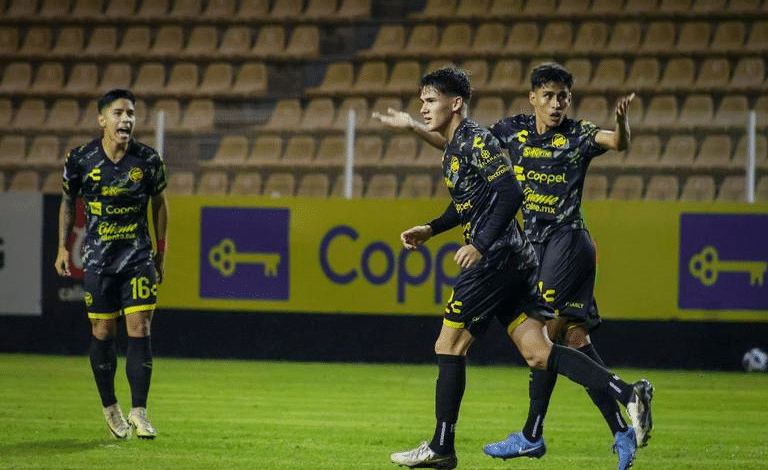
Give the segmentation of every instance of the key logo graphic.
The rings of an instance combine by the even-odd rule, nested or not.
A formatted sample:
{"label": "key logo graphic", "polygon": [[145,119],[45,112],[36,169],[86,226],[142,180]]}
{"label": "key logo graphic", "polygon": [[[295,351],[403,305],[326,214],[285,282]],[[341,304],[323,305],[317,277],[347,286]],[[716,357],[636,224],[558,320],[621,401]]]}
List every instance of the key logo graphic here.
{"label": "key logo graphic", "polygon": [[768,215],[756,214],[682,214],[680,222],[679,288],[678,300],[680,308],[715,310],[739,309],[758,310],[768,309],[768,286],[765,282],[765,275],[768,270],[768,230]]}
{"label": "key logo graphic", "polygon": [[289,260],[289,209],[263,209],[228,207],[202,208],[201,223],[200,296],[204,298],[232,298],[278,300],[288,300],[290,291]]}

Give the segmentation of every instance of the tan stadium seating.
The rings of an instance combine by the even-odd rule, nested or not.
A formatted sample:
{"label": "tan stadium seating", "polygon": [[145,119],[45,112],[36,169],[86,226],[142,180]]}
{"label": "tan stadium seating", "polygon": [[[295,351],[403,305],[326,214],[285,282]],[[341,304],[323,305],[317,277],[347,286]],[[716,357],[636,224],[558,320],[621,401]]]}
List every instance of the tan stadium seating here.
{"label": "tan stadium seating", "polygon": [[319,53],[319,31],[317,26],[300,26],[293,29],[290,40],[285,48],[284,55],[293,59],[307,59],[317,57]]}
{"label": "tan stadium seating", "polygon": [[13,106],[10,99],[4,98],[0,98],[0,128],[10,128],[11,121],[13,116]]}
{"label": "tan stadium seating", "polygon": [[[755,200],[760,203],[768,203],[768,176],[762,176],[758,181],[756,185],[755,194]],[[2,185],[1,181],[0,185]]]}
{"label": "tan stadium seating", "polygon": [[461,67],[468,75],[471,81],[474,90],[484,90],[488,79],[489,70],[488,63],[485,59],[470,59],[462,62]]}
{"label": "tan stadium seating", "polygon": [[425,143],[420,146],[421,147],[415,161],[413,163],[414,166],[420,168],[429,168],[434,169],[440,167],[441,158],[443,153],[442,151],[428,144]]}
{"label": "tan stadium seating", "polygon": [[164,123],[166,131],[177,131],[180,125],[181,115],[181,108],[178,99],[168,98],[166,99],[161,99],[156,101],[148,117],[146,127],[153,130],[155,128],[157,121],[157,114],[159,110],[163,110],[164,114]]}
{"label": "tan stadium seating", "polygon": [[18,130],[32,130],[42,128],[45,121],[46,114],[46,106],[44,101],[40,99],[27,99],[22,102],[20,106],[16,111],[11,127]]}
{"label": "tan stadium seating", "polygon": [[263,19],[268,17],[270,0],[240,0],[238,9],[235,15],[235,19],[240,20],[244,20]]}
{"label": "tan stadium seating", "polygon": [[245,136],[239,135],[226,135],[220,139],[219,144],[211,162],[214,166],[235,166],[244,164],[248,154],[248,140]]}
{"label": "tan stadium seating", "polygon": [[[579,51],[580,53],[589,52],[600,52],[604,50],[608,40],[609,30],[607,23],[596,21],[587,21],[582,23],[577,30],[573,46],[574,51]],[[572,0],[564,3],[577,3]]]}
{"label": "tan stadium seating", "polygon": [[629,13],[644,13],[653,12],[657,8],[658,0],[626,0],[624,7],[624,12]]}
{"label": "tan stadium seating", "polygon": [[366,98],[361,97],[345,98],[339,107],[334,121],[331,127],[340,130],[346,130],[348,126],[348,117],[350,109],[355,111],[356,128],[367,128],[370,114],[368,110],[367,102]]}
{"label": "tan stadium seating", "polygon": [[260,136],[255,139],[251,152],[248,156],[247,164],[252,165],[259,165],[275,163],[279,161],[282,155],[283,149],[283,139],[278,136],[263,135],[265,136]]}
{"label": "tan stadium seating", "polygon": [[415,24],[412,28],[407,42],[404,49],[404,53],[409,55],[416,56],[425,55],[427,56],[432,55],[437,48],[439,39],[439,31],[437,25],[431,24]]}
{"label": "tan stadium seating", "polygon": [[512,100],[505,116],[512,116],[518,114],[533,114],[533,109],[529,101],[527,96],[518,96]]}
{"label": "tan stadium seating", "polygon": [[686,91],[693,87],[695,72],[695,63],[693,59],[689,58],[673,58],[668,61],[658,86],[666,91]]}
{"label": "tan stadium seating", "polygon": [[605,200],[607,196],[608,181],[605,175],[596,174],[589,172],[585,179],[583,191],[583,198],[586,200]]}
{"label": "tan stadium seating", "polygon": [[108,18],[126,18],[134,15],[136,11],[136,0],[109,0],[108,4],[103,15]]}
{"label": "tan stadium seating", "polygon": [[152,1],[142,1],[139,9],[136,15],[137,18],[142,19],[158,19],[167,17],[169,10],[169,4],[171,0],[154,0]]}
{"label": "tan stadium seating", "polygon": [[158,62],[148,62],[140,65],[134,82],[132,86],[132,91],[138,95],[147,96],[162,94],[165,90],[165,68],[163,64]]}
{"label": "tan stadium seating", "polygon": [[412,94],[417,90],[419,80],[421,76],[421,67],[418,61],[413,60],[397,61],[392,69],[391,74],[385,87],[385,91],[396,93],[407,93]]}
{"label": "tan stadium seating", "polygon": [[64,75],[64,67],[62,63],[58,62],[44,62],[37,67],[34,79],[31,88],[33,92],[46,94],[47,93],[60,92],[64,85],[65,76]]}
{"label": "tan stadium seating", "polygon": [[285,49],[286,37],[285,29],[281,26],[262,26],[257,34],[255,42],[251,52],[258,57],[263,58],[274,58],[282,56]]}
{"label": "tan stadium seating", "polygon": [[722,129],[731,130],[743,130],[746,126],[749,107],[747,96],[738,94],[728,94],[723,96],[717,109],[714,115],[714,124]]}
{"label": "tan stadium seating", "polygon": [[731,74],[729,62],[726,58],[718,57],[705,59],[699,63],[699,71],[696,79],[694,83],[694,88],[698,91],[715,91],[724,89],[727,85],[729,78]]}
{"label": "tan stadium seating", "polygon": [[64,27],[59,30],[58,37],[50,53],[55,56],[60,56],[64,57],[71,56],[77,56],[82,53],[84,46],[84,32],[82,27]]}
{"label": "tan stadium seating", "polygon": [[325,168],[340,167],[344,165],[346,153],[346,138],[339,136],[326,136],[321,139],[317,154],[312,165],[317,168]]}
{"label": "tan stadium seating", "polygon": [[489,126],[501,119],[504,115],[505,109],[505,105],[501,97],[482,97],[475,100],[472,112],[470,114],[473,120],[482,126]]}
{"label": "tan stadium seating", "polygon": [[7,168],[22,165],[26,154],[26,149],[27,141],[25,137],[17,135],[5,135],[0,137],[0,168]]}
{"label": "tan stadium seating", "polygon": [[687,95],[682,104],[678,118],[679,127],[690,129],[699,126],[705,126],[712,123],[714,115],[714,103],[710,94],[700,94],[696,93]]}
{"label": "tan stadium seating", "polygon": [[316,140],[312,137],[299,135],[288,138],[280,164],[294,169],[301,168],[310,167],[316,152]]}
{"label": "tan stadium seating", "polygon": [[[757,134],[755,137],[755,159],[757,168],[768,170],[768,140],[765,135]],[[744,169],[746,166],[747,154],[747,135],[742,135],[737,142],[732,161],[733,168],[740,169]]]}
{"label": "tan stadium seating", "polygon": [[405,44],[405,29],[403,25],[395,25],[385,24],[380,26],[378,30],[372,46],[361,53],[362,56],[374,58],[383,57],[394,55],[404,50]]}
{"label": "tan stadium seating", "polygon": [[395,199],[397,190],[397,179],[395,175],[390,173],[378,173],[371,176],[365,190],[365,198]]}
{"label": "tan stadium seating", "polygon": [[129,63],[112,62],[107,64],[103,72],[101,80],[97,89],[101,93],[105,93],[110,90],[118,88],[123,89],[130,89],[131,68]]}
{"label": "tan stadium seating", "polygon": [[250,50],[252,46],[251,28],[244,26],[230,26],[224,31],[221,43],[218,49],[217,56],[229,56],[233,57],[246,55]]}
{"label": "tan stadium seating", "polygon": [[4,26],[0,28],[0,54],[6,56],[14,54],[18,52],[19,42],[19,28],[12,26]]}
{"label": "tan stadium seating", "polygon": [[19,52],[23,55],[38,56],[47,56],[50,51],[52,43],[52,29],[45,27],[31,27],[27,29],[24,41]]}
{"label": "tan stadium seating", "polygon": [[193,171],[174,171],[169,173],[168,180],[167,192],[172,195],[194,195],[195,175]]}
{"label": "tan stadium seating", "polygon": [[102,0],[75,0],[71,13],[72,17],[80,19],[89,19],[91,20],[99,18],[103,12],[103,4]]}
{"label": "tan stadium seating", "polygon": [[[83,132],[100,131],[98,124],[97,115],[98,117],[97,103],[94,99],[87,103],[77,124],[76,129]],[[141,114],[139,112],[140,108],[139,103],[137,100],[136,113],[136,119],[137,117],[136,125],[139,126]]]}
{"label": "tan stadium seating", "polygon": [[451,16],[461,18],[485,18],[489,11],[491,3],[491,0],[459,0],[458,6],[456,8],[455,13]]}
{"label": "tan stadium seating", "polygon": [[203,73],[199,88],[197,89],[196,94],[205,96],[214,97],[218,94],[226,94],[231,90],[233,82],[233,71],[232,64],[228,62],[214,62],[207,65]]}
{"label": "tan stadium seating", "polygon": [[485,87],[487,91],[506,93],[518,90],[522,88],[527,89],[529,88],[523,78],[523,67],[521,61],[517,59],[504,59],[496,62],[492,69],[490,77]]}
{"label": "tan stadium seating", "polygon": [[610,193],[610,199],[619,200],[637,200],[642,199],[643,191],[643,182],[642,177],[635,175],[620,175],[615,178]]}
{"label": "tan stadium seating", "polygon": [[695,138],[691,135],[672,135],[669,139],[665,147],[660,160],[660,166],[666,168],[679,169],[684,170],[692,167],[696,151],[696,145]]}
{"label": "tan stadium seating", "polygon": [[592,78],[592,64],[590,60],[585,58],[569,58],[564,62],[563,66],[572,73],[574,78],[574,86],[588,89]]}
{"label": "tan stadium seating", "polygon": [[607,50],[613,52],[619,52],[623,53],[636,51],[640,46],[642,34],[642,26],[640,22],[636,21],[623,21],[615,24],[612,30],[611,35],[606,47]]}
{"label": "tan stadium seating", "polygon": [[351,89],[354,78],[353,66],[351,62],[334,62],[329,64],[326,69],[325,74],[321,83],[318,87],[312,88],[307,90],[308,94],[329,94],[339,93]]}
{"label": "tan stadium seating", "polygon": [[610,115],[607,100],[604,96],[598,95],[589,95],[581,99],[576,114],[576,118],[587,120],[600,127],[607,127],[613,118],[612,112]]}
{"label": "tan stadium seating", "polygon": [[5,14],[8,18],[17,19],[28,19],[34,17],[36,13],[37,2],[31,2],[28,0],[10,0]]}
{"label": "tan stadium seating", "polygon": [[617,58],[606,58],[599,61],[591,81],[588,88],[594,90],[604,92],[612,90],[618,90],[623,87],[625,80],[625,64],[623,59]]}
{"label": "tan stadium seating", "polygon": [[383,147],[382,137],[375,135],[365,135],[363,136],[359,136],[355,141],[354,151],[355,167],[360,166],[364,167],[377,165],[381,159],[383,154]]}
{"label": "tan stadium seating", "polygon": [[691,11],[699,13],[715,13],[723,10],[725,6],[727,0],[694,0],[691,9]]}
{"label": "tan stadium seating", "polygon": [[459,55],[466,54],[471,55],[475,53],[471,50],[472,38],[472,28],[469,23],[462,22],[460,23],[451,23],[443,27],[437,50],[440,54],[449,55]]}
{"label": "tan stadium seating", "polygon": [[731,164],[732,145],[730,137],[726,134],[709,134],[704,138],[693,165],[694,169],[708,169],[723,170],[729,168]]}
{"label": "tan stadium seating", "polygon": [[351,91],[364,94],[369,93],[374,93],[378,90],[382,90],[386,83],[388,75],[386,62],[379,60],[365,62],[361,65],[356,77],[352,86]]}
{"label": "tan stadium seating", "polygon": [[334,121],[335,115],[335,107],[333,101],[328,98],[316,98],[309,101],[305,109],[301,120],[299,124],[299,129],[309,131],[321,129],[329,129]]}
{"label": "tan stadium seating", "polygon": [[62,165],[60,143],[58,138],[54,136],[42,135],[33,138],[30,147],[26,160],[27,164],[37,168],[55,168]]}
{"label": "tan stadium seating", "polygon": [[[661,153],[661,141],[657,134],[633,136],[624,164],[627,168],[654,168],[658,166]],[[593,164],[599,161],[599,158],[593,161]]]}
{"label": "tan stadium seating", "polygon": [[222,171],[205,171],[202,175],[195,194],[203,195],[218,196],[222,196],[227,193],[228,185],[228,178],[226,172]]}
{"label": "tan stadium seating", "polygon": [[80,108],[76,99],[58,99],[52,104],[42,128],[50,130],[57,130],[68,131],[76,129],[80,118]]}
{"label": "tan stadium seating", "polygon": [[399,192],[399,198],[404,199],[416,199],[431,198],[433,193],[433,186],[432,177],[427,174],[410,174],[405,176]]}
{"label": "tan stadium seating", "polygon": [[181,26],[175,25],[162,25],[157,30],[154,42],[149,52],[149,54],[159,58],[162,57],[173,57],[177,56],[181,53],[183,45],[183,31]]}
{"label": "tan stadium seating", "polygon": [[212,26],[196,26],[191,30],[188,42],[181,53],[182,56],[192,58],[212,58],[216,56],[218,41],[218,35],[216,27]]}
{"label": "tan stadium seating", "polygon": [[617,2],[614,0],[593,0],[590,9],[592,13],[597,14],[605,14],[610,13],[617,14],[622,12],[623,6],[623,2]]}
{"label": "tan stadium seating", "polygon": [[709,49],[712,51],[723,52],[733,52],[743,50],[746,32],[745,31],[745,24],[741,21],[725,21],[717,24],[713,39]]}
{"label": "tan stadium seating", "polygon": [[475,55],[496,55],[500,53],[505,43],[506,31],[506,26],[500,22],[483,22],[478,25],[472,46],[472,50]]}
{"label": "tan stadium seating", "polygon": [[[133,26],[126,29],[123,34],[121,43],[117,50],[117,55],[132,58],[142,58],[149,54],[151,33],[149,27],[145,26]],[[143,2],[143,5],[150,4],[155,4],[155,2]]]}
{"label": "tan stadium seating", "polygon": [[242,64],[236,74],[230,93],[240,96],[252,97],[263,94],[268,90],[267,68],[264,62],[258,61],[250,61]]}
{"label": "tan stadium seating", "polygon": [[202,0],[173,0],[170,5],[172,5],[168,16],[178,20],[193,19],[198,19],[202,11]]}
{"label": "tan stadium seating", "polygon": [[695,175],[687,178],[680,195],[680,200],[687,201],[709,202],[713,200],[715,196],[715,186],[714,177],[707,175]]}
{"label": "tan stadium seating", "polygon": [[20,170],[14,174],[7,190],[9,192],[34,192],[38,191],[40,185],[38,171],[30,170]]}
{"label": "tan stadium seating", "polygon": [[229,194],[233,195],[250,196],[257,196],[261,194],[261,183],[262,185],[261,175],[257,172],[238,172],[235,176],[231,185]]}
{"label": "tan stadium seating", "polygon": [[328,176],[323,173],[311,173],[303,176],[299,184],[296,195],[300,197],[321,198],[327,198],[330,188],[330,182]]}
{"label": "tan stadium seating", "polygon": [[62,183],[62,176],[61,172],[57,171],[45,173],[40,191],[45,194],[61,194],[63,190]]}
{"label": "tan stadium seating", "polygon": [[677,177],[673,175],[653,175],[650,179],[646,189],[645,200],[666,201],[674,201],[678,199],[679,187],[679,183]]}
{"label": "tan stadium seating", "polygon": [[679,31],[679,36],[675,46],[676,50],[683,52],[702,52],[707,50],[709,46],[709,41],[711,32],[709,22],[695,21],[693,22],[687,22],[682,24]]}
{"label": "tan stadium seating", "polygon": [[[345,175],[343,174],[338,175],[333,185],[331,192],[331,197],[344,197],[345,185]],[[355,173],[352,179],[352,198],[361,198],[363,194],[363,179],[361,174]]]}
{"label": "tan stadium seating", "polygon": [[296,129],[301,121],[302,111],[301,105],[298,99],[282,99],[277,102],[265,126],[265,129],[274,130],[292,130]]}
{"label": "tan stadium seating", "polygon": [[456,10],[457,0],[427,0],[425,5],[421,11],[412,13],[411,16],[415,18],[448,18],[453,16]]}
{"label": "tan stadium seating", "polygon": [[763,85],[763,77],[765,77],[765,63],[762,57],[742,57],[736,64],[733,75],[730,81],[726,86],[728,90],[737,92],[742,91],[749,91],[761,89]]}
{"label": "tan stadium seating", "polygon": [[667,13],[678,13],[685,12],[689,10],[692,2],[692,0],[661,0],[659,7],[659,11]]}
{"label": "tan stadium seating", "polygon": [[[645,37],[640,47],[641,53],[656,53],[674,50],[676,34],[675,26],[674,22],[668,21],[654,21],[647,24]],[[634,3],[651,5],[652,3],[645,0],[636,0]],[[632,0],[628,0],[627,8],[629,4]]]}
{"label": "tan stadium seating", "polygon": [[765,53],[768,49],[768,21],[764,20],[765,21],[756,21],[752,23],[750,31],[745,44],[744,49],[750,52],[757,53]]}
{"label": "tan stadium seating", "polygon": [[524,5],[523,13],[536,15],[543,14],[550,14],[556,12],[556,8],[557,0],[527,0]]}
{"label": "tan stadium seating", "polygon": [[492,0],[492,2],[489,13],[489,18],[504,18],[510,15],[515,15],[522,12],[523,8],[524,0]]}
{"label": "tan stadium seating", "polygon": [[183,115],[179,124],[179,130],[192,133],[201,132],[208,132],[212,131],[214,127],[215,109],[213,100],[209,99],[192,99],[187,105]]}
{"label": "tan stadium seating", "polygon": [[301,17],[311,20],[326,20],[335,17],[337,6],[337,0],[308,0]]}
{"label": "tan stadium seating", "polygon": [[232,18],[234,16],[236,9],[236,0],[207,0],[202,16],[206,18],[223,20]]}
{"label": "tan stadium seating", "polygon": [[13,93],[27,90],[31,86],[32,76],[32,67],[30,62],[10,62],[5,68],[2,79],[0,82],[0,92]]}
{"label": "tan stadium seating", "polygon": [[340,5],[335,17],[347,20],[351,20],[368,18],[371,16],[372,4],[372,0],[340,0]]}
{"label": "tan stadium seating", "polygon": [[303,0],[275,0],[270,11],[270,17],[278,20],[295,19],[299,18],[303,10]]}
{"label": "tan stadium seating", "polygon": [[116,53],[117,49],[117,30],[115,27],[107,26],[93,28],[89,37],[88,42],[84,50],[84,55],[91,57],[110,57]]}
{"label": "tan stadium seating", "polygon": [[653,129],[671,127],[677,123],[678,109],[677,101],[674,95],[666,94],[658,94],[652,97],[645,112],[642,126]]}
{"label": "tan stadium seating", "polygon": [[634,59],[631,65],[624,85],[627,90],[638,92],[644,90],[653,90],[658,83],[660,75],[660,64],[658,59],[654,57],[643,57]]}
{"label": "tan stadium seating", "polygon": [[390,167],[406,166],[414,162],[418,152],[419,144],[416,137],[404,135],[396,135],[390,138],[385,151],[380,162],[380,166]]}
{"label": "tan stadium seating", "polygon": [[727,175],[720,184],[715,200],[729,202],[744,202],[746,199],[746,184],[744,176]]}
{"label": "tan stadium seating", "polygon": [[294,174],[289,173],[274,173],[269,175],[264,185],[263,195],[274,198],[285,197],[291,197],[294,195],[296,183]]}
{"label": "tan stadium seating", "polygon": [[565,53],[571,49],[573,38],[573,27],[571,23],[566,21],[552,21],[545,24],[542,34],[541,40],[537,49],[539,53],[549,54],[560,53]]}
{"label": "tan stadium seating", "polygon": [[98,79],[98,65],[95,63],[76,63],[72,68],[64,90],[69,94],[76,95],[89,96],[93,95],[98,87],[97,81]]}
{"label": "tan stadium seating", "polygon": [[582,14],[585,12],[589,11],[590,7],[591,0],[569,0],[571,1],[560,2],[556,9],[556,13],[563,15]]}

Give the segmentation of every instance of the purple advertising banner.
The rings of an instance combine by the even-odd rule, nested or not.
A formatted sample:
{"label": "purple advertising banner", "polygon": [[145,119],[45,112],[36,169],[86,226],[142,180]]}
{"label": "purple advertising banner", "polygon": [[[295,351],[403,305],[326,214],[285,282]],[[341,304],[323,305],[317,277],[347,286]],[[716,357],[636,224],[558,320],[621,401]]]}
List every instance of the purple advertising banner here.
{"label": "purple advertising banner", "polygon": [[201,212],[200,271],[200,298],[288,300],[290,292],[289,253],[289,228],[290,210],[228,207],[203,207]]}
{"label": "purple advertising banner", "polygon": [[680,309],[727,310],[768,310],[768,285],[766,278],[768,267],[768,214],[699,214],[681,214],[680,224],[679,277],[678,301]]}

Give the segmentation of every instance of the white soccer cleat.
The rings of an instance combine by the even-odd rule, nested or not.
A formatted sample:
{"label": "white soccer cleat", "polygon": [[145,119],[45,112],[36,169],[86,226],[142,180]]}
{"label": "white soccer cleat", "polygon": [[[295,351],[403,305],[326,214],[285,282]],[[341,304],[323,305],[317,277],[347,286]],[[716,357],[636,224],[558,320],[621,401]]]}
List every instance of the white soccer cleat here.
{"label": "white soccer cleat", "polygon": [[145,439],[154,439],[157,433],[156,429],[153,427],[148,418],[146,408],[142,407],[135,407],[137,408],[132,408],[128,415],[128,424],[135,429],[137,437]]}
{"label": "white soccer cleat", "polygon": [[104,417],[105,417],[108,428],[112,435],[117,439],[128,439],[131,435],[131,428],[124,417],[119,404],[116,403],[103,409]]}
{"label": "white soccer cleat", "polygon": [[447,455],[438,455],[430,448],[428,442],[424,442],[418,447],[408,451],[394,453],[390,456],[393,463],[411,468],[431,468],[449,470],[454,469],[457,465],[456,453],[452,453]]}
{"label": "white soccer cleat", "polygon": [[651,408],[651,403],[653,396],[654,388],[647,380],[643,379],[633,384],[632,394],[626,409],[636,433],[637,447],[642,447],[646,446],[653,427]]}

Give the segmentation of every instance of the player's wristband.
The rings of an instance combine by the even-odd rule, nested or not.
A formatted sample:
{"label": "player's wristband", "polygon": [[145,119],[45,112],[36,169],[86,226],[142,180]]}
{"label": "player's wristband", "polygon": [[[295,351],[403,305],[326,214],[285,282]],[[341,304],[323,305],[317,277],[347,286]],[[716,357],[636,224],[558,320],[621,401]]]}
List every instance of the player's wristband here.
{"label": "player's wristband", "polygon": [[167,246],[167,242],[165,238],[161,239],[157,239],[157,251],[161,253],[165,253],[166,251]]}

